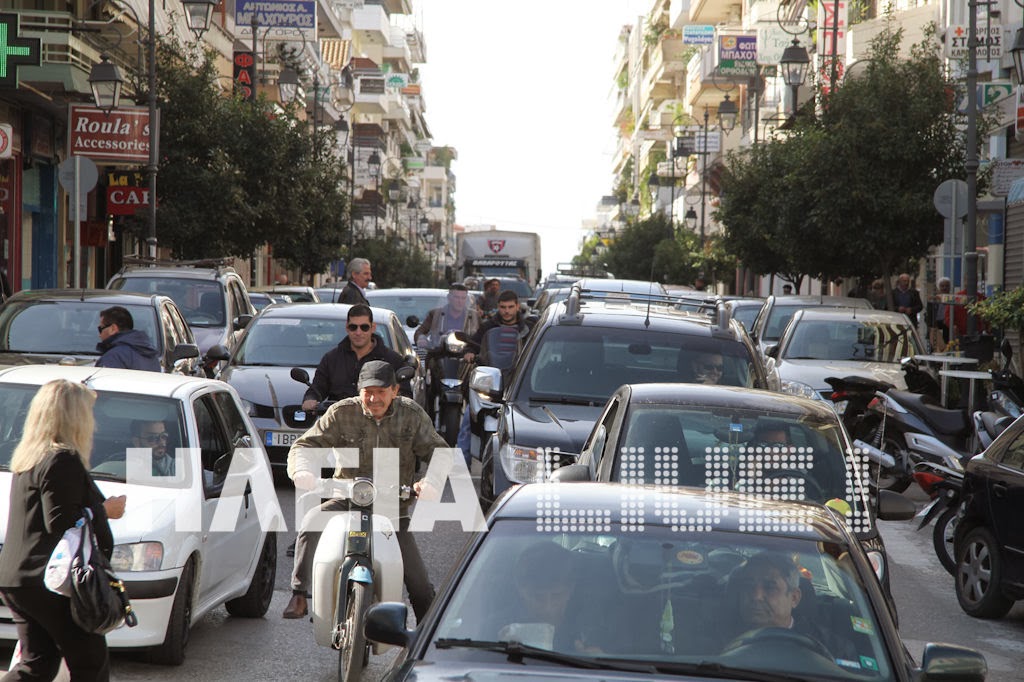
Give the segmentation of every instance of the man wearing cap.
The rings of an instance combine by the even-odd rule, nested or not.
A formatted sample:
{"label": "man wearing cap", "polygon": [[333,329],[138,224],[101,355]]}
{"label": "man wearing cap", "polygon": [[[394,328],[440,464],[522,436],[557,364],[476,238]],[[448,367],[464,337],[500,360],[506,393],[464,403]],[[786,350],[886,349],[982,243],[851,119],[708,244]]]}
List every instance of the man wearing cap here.
{"label": "man wearing cap", "polygon": [[[373,477],[375,449],[399,469],[398,484],[410,487],[415,495],[425,494],[424,480],[415,480],[418,459],[428,463],[437,448],[448,448],[447,443],[436,432],[427,414],[411,399],[400,396],[394,369],[386,361],[374,360],[363,365],[358,380],[359,396],[338,401],[310,429],[293,444],[289,452],[287,471],[298,490],[313,490],[318,482],[320,461],[304,450],[312,448],[355,448],[359,450],[359,466],[355,468],[336,468],[334,478]],[[403,557],[405,586],[418,621],[422,620],[433,598],[434,590],[414,538],[409,529],[411,500],[400,500],[397,537]],[[313,557],[321,533],[304,529],[308,516],[300,527],[296,542],[294,567],[291,580],[293,595],[283,614],[283,618],[302,618],[308,611],[307,595],[310,586]],[[322,513],[348,510],[348,500],[334,499],[323,503],[319,509]],[[388,454],[378,449],[393,449]]]}

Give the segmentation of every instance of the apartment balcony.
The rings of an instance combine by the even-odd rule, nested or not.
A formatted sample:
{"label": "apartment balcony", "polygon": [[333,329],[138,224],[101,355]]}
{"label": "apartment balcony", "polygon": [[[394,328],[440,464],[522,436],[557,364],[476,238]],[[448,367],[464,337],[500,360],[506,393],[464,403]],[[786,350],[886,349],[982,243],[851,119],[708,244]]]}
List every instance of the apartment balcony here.
{"label": "apartment balcony", "polygon": [[361,114],[383,114],[387,111],[386,96],[386,82],[384,77],[365,77],[355,78],[355,97],[354,110]]}
{"label": "apartment balcony", "polygon": [[383,119],[394,121],[404,128],[408,128],[411,124],[410,110],[405,101],[405,97],[399,91],[388,91],[384,97],[384,104],[385,110],[383,113]]}
{"label": "apartment balcony", "polygon": [[389,16],[381,5],[367,3],[362,6],[353,8],[351,18],[353,38],[357,36],[360,44],[365,45],[385,46],[389,44],[391,36],[391,26]]}
{"label": "apartment balcony", "polygon": [[[91,90],[88,79],[92,66],[100,60],[101,50],[91,42],[82,38],[85,34],[73,33],[72,29],[78,22],[70,12],[18,11],[22,36],[40,39],[41,66],[23,66],[19,68],[19,79],[43,93],[64,95],[74,93],[81,95],[83,99],[91,99]],[[136,63],[136,43],[126,38],[124,52],[117,54],[111,53],[111,58],[124,68],[134,67]],[[110,35],[116,35],[116,29],[112,27],[106,29]]]}
{"label": "apartment balcony", "polygon": [[739,23],[742,16],[742,4],[732,0],[691,0],[689,16],[689,23],[694,24],[717,25],[724,23]]}

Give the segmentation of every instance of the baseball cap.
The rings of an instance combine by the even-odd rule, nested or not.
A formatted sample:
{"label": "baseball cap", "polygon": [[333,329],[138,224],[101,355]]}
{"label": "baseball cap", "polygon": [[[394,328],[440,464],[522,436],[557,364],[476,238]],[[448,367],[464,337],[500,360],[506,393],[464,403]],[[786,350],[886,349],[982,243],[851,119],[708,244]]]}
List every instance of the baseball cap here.
{"label": "baseball cap", "polygon": [[398,384],[394,370],[390,364],[384,361],[379,360],[375,360],[366,363],[362,368],[359,374],[358,383],[358,388],[361,389],[368,387],[389,387]]}

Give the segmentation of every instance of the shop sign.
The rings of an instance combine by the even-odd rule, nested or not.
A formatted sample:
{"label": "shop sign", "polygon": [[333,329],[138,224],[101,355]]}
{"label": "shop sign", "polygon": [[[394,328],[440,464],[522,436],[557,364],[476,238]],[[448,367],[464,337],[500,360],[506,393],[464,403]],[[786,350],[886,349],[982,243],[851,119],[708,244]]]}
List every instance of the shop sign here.
{"label": "shop sign", "polygon": [[149,110],[145,107],[120,107],[108,113],[94,106],[71,104],[69,114],[68,157],[78,154],[96,161],[131,164],[146,164],[149,159],[150,131]]}

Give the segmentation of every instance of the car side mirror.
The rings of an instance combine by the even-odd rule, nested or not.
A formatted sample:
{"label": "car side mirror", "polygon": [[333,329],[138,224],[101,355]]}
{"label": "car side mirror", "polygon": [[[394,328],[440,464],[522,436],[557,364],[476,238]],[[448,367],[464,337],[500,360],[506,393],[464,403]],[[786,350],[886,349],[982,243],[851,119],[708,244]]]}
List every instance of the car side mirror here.
{"label": "car side mirror", "polygon": [[419,327],[421,321],[418,316],[413,314],[408,316],[405,321],[406,326],[411,327]]}
{"label": "car side mirror", "polygon": [[227,347],[221,344],[215,344],[209,348],[206,354],[206,360],[211,361],[226,361],[230,359],[230,352]]}
{"label": "car side mirror", "polygon": [[768,357],[778,359],[779,347],[778,345],[773,345],[766,348],[765,352],[765,356]]}
{"label": "car side mirror", "polygon": [[986,660],[980,652],[970,648],[949,644],[927,643],[924,648],[919,680],[944,680],[953,679],[974,682],[982,682],[985,678],[988,671]]}
{"label": "car side mirror", "polygon": [[241,330],[246,328],[253,319],[253,315],[249,314],[243,314],[235,318],[233,325],[234,330]]}
{"label": "car side mirror", "polygon": [[[587,465],[581,464],[573,463],[562,466],[551,473],[549,481],[571,482],[592,481],[590,469]],[[564,457],[566,453],[559,453]]]}
{"label": "car side mirror", "polygon": [[501,371],[499,368],[487,366],[478,366],[473,373],[470,382],[470,389],[482,394],[493,400],[499,400],[502,392],[502,382]]}
{"label": "car side mirror", "polygon": [[377,643],[388,644],[404,648],[411,642],[413,631],[407,630],[405,626],[407,619],[407,607],[404,603],[394,602],[383,602],[372,605],[367,611],[364,629],[365,635],[369,640]]}
{"label": "car side mirror", "polygon": [[195,344],[185,343],[177,343],[173,349],[172,354],[172,360],[176,362],[200,357],[199,347]]}
{"label": "car side mirror", "polygon": [[908,520],[914,518],[916,514],[916,506],[914,502],[900,494],[894,492],[890,490],[879,490],[877,494],[877,518],[881,520],[890,521]]}

